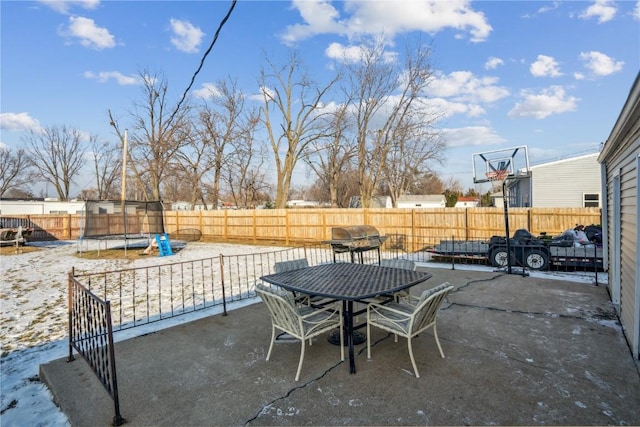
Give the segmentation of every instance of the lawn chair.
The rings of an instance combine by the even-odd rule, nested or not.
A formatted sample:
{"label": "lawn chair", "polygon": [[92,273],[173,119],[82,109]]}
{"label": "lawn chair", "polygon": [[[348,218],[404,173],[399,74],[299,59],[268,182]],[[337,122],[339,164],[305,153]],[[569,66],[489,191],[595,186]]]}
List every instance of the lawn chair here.
{"label": "lawn chair", "polygon": [[330,305],[320,308],[305,306],[301,307],[296,304],[291,292],[272,288],[259,283],[256,286],[256,292],[260,296],[270,312],[272,324],[272,335],[266,360],[269,360],[276,337],[276,329],[286,333],[300,340],[301,344],[301,351],[295,381],[298,381],[303,363],[307,338],[311,347],[313,337],[338,328],[340,332],[340,342],[341,360],[344,360],[344,341],[342,307],[338,304]]}
{"label": "lawn chair", "polygon": [[436,320],[437,312],[447,294],[453,290],[453,286],[446,282],[434,288],[425,290],[419,298],[411,297],[414,303],[404,302],[394,302],[386,304],[370,303],[367,307],[367,357],[371,359],[371,326],[385,330],[394,334],[396,343],[398,334],[408,339],[408,349],[416,378],[419,378],[419,374],[412,351],[412,338],[431,327],[433,328],[433,332],[441,357],[445,357],[437,335]]}
{"label": "lawn chair", "polygon": [[[413,260],[403,259],[384,259],[380,261],[380,266],[383,266],[408,270],[412,271],[416,271],[416,265]],[[395,293],[394,298],[397,303],[401,298],[409,298],[409,291],[400,291]],[[379,302],[378,300],[374,302]]]}
{"label": "lawn chair", "polygon": [[[308,262],[306,258],[297,259],[277,262],[274,265],[274,269],[275,273],[278,273],[298,269],[309,267]],[[325,299],[319,297],[313,297],[309,295],[301,294],[296,295],[294,292],[292,292],[296,298],[296,302],[303,304],[310,305],[313,303],[317,303]]]}

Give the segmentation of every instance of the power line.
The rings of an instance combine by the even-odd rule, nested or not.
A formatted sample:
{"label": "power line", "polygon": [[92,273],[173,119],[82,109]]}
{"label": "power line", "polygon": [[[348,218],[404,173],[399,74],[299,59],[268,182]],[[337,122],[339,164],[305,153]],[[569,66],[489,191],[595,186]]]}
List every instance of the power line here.
{"label": "power line", "polygon": [[171,123],[179,110],[187,95],[189,91],[192,87],[194,83],[197,76],[203,67],[206,58],[209,54],[216,42],[218,38],[220,32],[230,16],[235,7],[237,0],[232,0],[231,5],[227,13],[223,19],[220,23],[208,48],[201,59],[200,63],[198,67],[192,77],[190,82],[188,86],[185,90],[174,111],[170,117],[167,123]]}

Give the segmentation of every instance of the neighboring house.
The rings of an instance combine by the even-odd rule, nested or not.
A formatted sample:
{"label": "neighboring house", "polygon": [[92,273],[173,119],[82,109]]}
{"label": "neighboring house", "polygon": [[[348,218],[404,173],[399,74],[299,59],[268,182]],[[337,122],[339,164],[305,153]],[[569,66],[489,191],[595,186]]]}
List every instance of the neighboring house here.
{"label": "neighboring house", "polygon": [[[444,195],[400,195],[397,201],[397,208],[442,208],[446,207],[446,200]],[[372,198],[371,207],[374,208],[392,208],[393,206],[391,196],[376,196]],[[351,208],[361,208],[360,196],[354,196],[350,198],[349,207]]]}
{"label": "neighboring house", "polygon": [[286,206],[290,208],[294,208],[313,207],[318,207],[320,206],[320,202],[316,201],[310,201],[298,199],[296,200],[290,200],[286,202]]}
{"label": "neighboring house", "polygon": [[566,207],[601,207],[601,183],[602,179],[598,159],[599,152],[532,166],[530,168],[530,176],[507,182],[509,201],[509,207],[549,207],[553,208]]}
{"label": "neighboring house", "polygon": [[476,207],[480,206],[480,200],[478,197],[470,196],[460,196],[462,197],[458,197],[457,201],[454,207],[459,208],[469,208]]}
{"label": "neighboring house", "polygon": [[[374,196],[371,201],[371,208],[392,208],[392,201],[390,196]],[[362,208],[361,200],[361,196],[351,196],[349,203],[349,208]]]}
{"label": "neighboring house", "polygon": [[442,208],[446,207],[446,198],[442,195],[400,195],[397,201],[397,208]]}
{"label": "neighboring house", "polygon": [[640,219],[640,210],[638,206],[640,195],[640,113],[640,72],[638,74],[629,95],[613,128],[603,147],[598,160],[602,164],[603,220],[604,254],[605,266],[608,266],[608,286],[612,301],[617,310],[625,335],[635,359],[639,360],[640,334],[640,279],[638,272],[640,265],[640,237],[638,233],[638,223]]}
{"label": "neighboring house", "polygon": [[85,201],[76,201],[62,202],[55,199],[23,200],[16,200],[0,199],[0,214],[5,216],[16,215],[54,214],[75,214],[83,212],[85,208]]}

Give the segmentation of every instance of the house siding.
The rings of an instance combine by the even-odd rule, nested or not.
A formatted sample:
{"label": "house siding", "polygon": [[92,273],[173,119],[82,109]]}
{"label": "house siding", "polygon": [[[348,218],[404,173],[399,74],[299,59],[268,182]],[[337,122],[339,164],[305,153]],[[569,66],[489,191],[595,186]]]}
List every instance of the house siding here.
{"label": "house siding", "polygon": [[638,215],[639,180],[638,167],[640,160],[640,73],[639,73],[627,100],[598,160],[604,167],[605,174],[606,206],[603,217],[606,228],[605,239],[607,254],[610,292],[619,314],[622,326],[634,358],[639,359],[640,335],[640,280],[638,276],[639,255],[638,228]]}
{"label": "house siding", "polygon": [[[598,153],[588,155],[531,167],[531,206],[536,207],[584,207],[584,194],[601,194],[601,181],[600,166],[597,161]],[[602,199],[600,195],[600,202],[602,205]]]}

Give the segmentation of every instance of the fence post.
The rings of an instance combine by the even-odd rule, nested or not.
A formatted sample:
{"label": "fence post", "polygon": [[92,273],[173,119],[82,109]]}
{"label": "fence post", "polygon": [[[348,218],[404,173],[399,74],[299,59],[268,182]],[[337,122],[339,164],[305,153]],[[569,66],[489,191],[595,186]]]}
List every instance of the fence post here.
{"label": "fence post", "polygon": [[223,316],[227,316],[226,297],[225,289],[224,262],[224,256],[223,254],[219,254],[220,275],[221,275],[222,296],[223,304]]}

